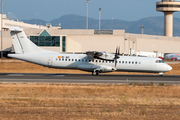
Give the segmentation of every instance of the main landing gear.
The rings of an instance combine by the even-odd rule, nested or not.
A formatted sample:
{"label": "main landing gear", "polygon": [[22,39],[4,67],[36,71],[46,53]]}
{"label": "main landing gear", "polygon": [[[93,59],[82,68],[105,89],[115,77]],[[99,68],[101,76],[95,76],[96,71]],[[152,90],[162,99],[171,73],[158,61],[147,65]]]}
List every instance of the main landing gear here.
{"label": "main landing gear", "polygon": [[99,75],[99,71],[97,70],[95,71],[94,72],[93,70],[92,75],[95,76]]}

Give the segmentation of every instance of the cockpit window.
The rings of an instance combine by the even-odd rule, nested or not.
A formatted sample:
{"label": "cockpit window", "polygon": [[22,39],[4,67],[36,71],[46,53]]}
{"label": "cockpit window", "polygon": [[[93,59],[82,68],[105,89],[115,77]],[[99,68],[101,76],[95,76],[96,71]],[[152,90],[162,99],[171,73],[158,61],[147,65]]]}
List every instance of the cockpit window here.
{"label": "cockpit window", "polygon": [[159,63],[164,63],[164,61],[162,60],[157,60],[154,62]]}

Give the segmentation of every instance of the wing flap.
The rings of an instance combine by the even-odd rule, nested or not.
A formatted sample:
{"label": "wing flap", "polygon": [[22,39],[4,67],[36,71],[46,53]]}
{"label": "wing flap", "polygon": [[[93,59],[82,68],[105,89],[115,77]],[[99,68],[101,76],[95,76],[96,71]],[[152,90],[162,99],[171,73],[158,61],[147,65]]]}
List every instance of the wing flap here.
{"label": "wing flap", "polygon": [[11,27],[8,29],[12,32],[22,32],[22,28],[18,27]]}

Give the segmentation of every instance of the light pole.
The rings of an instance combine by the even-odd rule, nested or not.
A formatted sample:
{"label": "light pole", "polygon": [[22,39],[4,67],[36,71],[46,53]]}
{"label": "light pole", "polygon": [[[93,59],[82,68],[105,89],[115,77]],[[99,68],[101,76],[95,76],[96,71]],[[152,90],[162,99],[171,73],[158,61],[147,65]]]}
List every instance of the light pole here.
{"label": "light pole", "polygon": [[89,0],[87,0],[87,12],[86,25],[86,29],[88,29],[88,6]]}
{"label": "light pole", "polygon": [[3,32],[3,0],[1,0],[1,58],[3,58],[3,48],[2,44]]}
{"label": "light pole", "polygon": [[11,12],[8,12],[8,18],[10,21],[11,17]]}
{"label": "light pole", "polygon": [[141,34],[143,34],[144,26],[144,25],[138,27],[141,28]]}
{"label": "light pole", "polygon": [[113,29],[113,17],[112,19],[112,31]]}
{"label": "light pole", "polygon": [[101,12],[102,8],[99,8],[99,29],[100,31],[101,21],[101,19],[100,21],[101,17]]}

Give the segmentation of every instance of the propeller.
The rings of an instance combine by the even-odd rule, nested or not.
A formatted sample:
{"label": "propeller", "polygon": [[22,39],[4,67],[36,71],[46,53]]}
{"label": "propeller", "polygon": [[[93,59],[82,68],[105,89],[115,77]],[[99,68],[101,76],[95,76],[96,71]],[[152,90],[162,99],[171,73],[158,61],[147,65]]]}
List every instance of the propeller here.
{"label": "propeller", "polygon": [[120,54],[120,47],[119,45],[118,54],[119,56]]}
{"label": "propeller", "polygon": [[115,69],[117,65],[117,59],[119,58],[120,52],[120,46],[116,48],[116,51],[114,59],[115,63]]}

